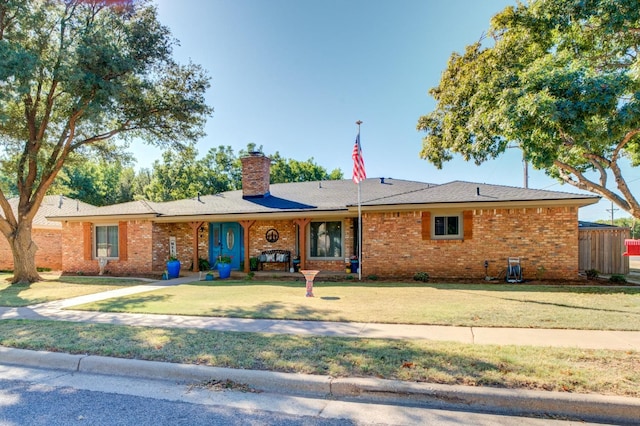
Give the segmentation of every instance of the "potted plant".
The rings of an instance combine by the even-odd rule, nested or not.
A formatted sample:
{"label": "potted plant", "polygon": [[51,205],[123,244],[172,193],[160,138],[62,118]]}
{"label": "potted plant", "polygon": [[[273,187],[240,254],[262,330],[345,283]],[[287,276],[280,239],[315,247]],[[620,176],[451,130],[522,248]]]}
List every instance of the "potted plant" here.
{"label": "potted plant", "polygon": [[214,279],[213,273],[209,272],[205,275],[205,281],[213,281]]}
{"label": "potted plant", "polygon": [[166,263],[168,275],[169,280],[170,279],[174,278],[178,278],[180,273],[180,267],[181,265],[179,260],[174,256],[170,256]]}
{"label": "potted plant", "polygon": [[222,279],[230,277],[231,269],[231,262],[232,260],[230,256],[222,255],[218,257],[216,264],[219,273],[219,277]]}

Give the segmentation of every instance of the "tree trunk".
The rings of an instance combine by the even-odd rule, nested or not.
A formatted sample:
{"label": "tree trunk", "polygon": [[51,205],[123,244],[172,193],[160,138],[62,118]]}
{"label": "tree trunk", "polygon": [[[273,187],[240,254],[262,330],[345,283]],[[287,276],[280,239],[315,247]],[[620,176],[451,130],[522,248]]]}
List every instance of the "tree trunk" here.
{"label": "tree trunk", "polygon": [[12,281],[13,284],[23,284],[35,282],[41,279],[37,270],[35,260],[35,255],[38,248],[32,238],[32,231],[31,227],[21,223],[15,232],[9,240],[13,255],[14,265],[14,275]]}

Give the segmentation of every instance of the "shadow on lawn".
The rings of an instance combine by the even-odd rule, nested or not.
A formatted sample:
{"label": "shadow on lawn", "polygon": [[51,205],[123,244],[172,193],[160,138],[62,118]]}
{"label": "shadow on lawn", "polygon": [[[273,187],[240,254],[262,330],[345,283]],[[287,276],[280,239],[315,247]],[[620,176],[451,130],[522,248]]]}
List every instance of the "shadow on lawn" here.
{"label": "shadow on lawn", "polygon": [[[512,292],[574,293],[585,294],[617,294],[640,295],[640,286],[612,286],[604,285],[600,286],[596,284],[592,286],[588,285],[571,283],[565,285],[553,283],[537,284],[520,284],[516,285],[501,283],[431,283],[403,281],[392,282],[382,281],[324,281],[316,279],[313,287],[324,288],[339,288],[343,287],[366,288],[430,288],[436,290],[457,290],[482,291],[507,293]],[[302,288],[304,292],[305,282],[302,278],[295,281],[273,280],[257,278],[253,280],[227,280],[213,281],[214,285],[220,285],[238,287],[265,286],[275,286],[291,288]],[[213,282],[195,281],[188,284],[195,286],[211,286]]]}
{"label": "shadow on lawn", "polygon": [[[139,346],[130,356],[142,359],[235,368],[316,374],[330,374],[337,377],[373,377],[423,382],[428,381],[451,384],[466,384],[508,387],[507,382],[495,378],[505,376],[505,365],[491,362],[481,356],[475,356],[472,352],[439,350],[440,342],[429,347],[411,342],[381,339],[365,339],[354,337],[317,336],[200,330],[162,329],[161,333],[166,339],[161,348],[143,348]],[[139,330],[129,329],[128,341],[139,343],[147,340],[147,335],[135,335]],[[515,375],[528,366],[509,365],[510,372]]]}
{"label": "shadow on lawn", "polygon": [[148,303],[165,302],[170,303],[171,295],[148,295],[135,297],[129,296],[98,301],[87,305],[73,307],[74,310],[98,311],[111,312],[130,312],[144,308]]}
{"label": "shadow on lawn", "polygon": [[[470,294],[474,296],[485,298],[489,298],[526,304],[535,304],[544,306],[548,306],[589,311],[614,313],[618,313],[636,316],[640,316],[640,312],[636,312],[629,310],[620,310],[616,309],[600,308],[589,306],[572,305],[572,304],[543,301],[526,299],[505,297],[506,296],[495,296],[484,293],[483,294],[469,293],[465,291],[459,291],[457,292]],[[636,291],[632,292],[624,292],[624,294],[629,294],[631,295],[640,294],[640,291]],[[593,293],[597,295],[602,293]],[[574,292],[578,294],[582,292]],[[621,293],[619,292],[611,292],[614,293]]]}
{"label": "shadow on lawn", "polygon": [[30,305],[36,303],[38,303],[42,300],[27,299],[20,297],[20,293],[27,290],[31,289],[31,283],[24,284],[9,284],[7,287],[0,289],[0,306],[7,307],[21,307]]}
{"label": "shadow on lawn", "polygon": [[[213,308],[204,315],[209,316],[239,318],[264,319],[297,320],[302,320],[317,321],[326,320],[327,315],[332,315],[339,311],[328,309],[311,308],[307,306],[300,305],[292,307],[291,304],[272,302],[268,302],[245,308],[238,307],[218,308]],[[331,321],[347,321],[347,319],[341,317]]]}

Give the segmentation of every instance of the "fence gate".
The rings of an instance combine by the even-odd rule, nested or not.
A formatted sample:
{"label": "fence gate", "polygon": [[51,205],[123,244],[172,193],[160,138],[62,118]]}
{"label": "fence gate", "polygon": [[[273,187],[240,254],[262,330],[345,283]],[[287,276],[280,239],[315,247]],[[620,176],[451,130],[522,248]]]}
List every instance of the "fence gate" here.
{"label": "fence gate", "polygon": [[629,258],[622,255],[626,250],[624,240],[630,237],[630,229],[600,224],[588,223],[581,222],[579,226],[579,269],[581,273],[587,270],[594,269],[605,275],[616,274],[628,275],[629,271]]}

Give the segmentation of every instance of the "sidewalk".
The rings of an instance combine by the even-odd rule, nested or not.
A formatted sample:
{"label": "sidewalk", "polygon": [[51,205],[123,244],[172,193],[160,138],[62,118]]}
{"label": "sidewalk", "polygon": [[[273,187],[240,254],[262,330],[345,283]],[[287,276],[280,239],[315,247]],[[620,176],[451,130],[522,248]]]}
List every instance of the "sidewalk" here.
{"label": "sidewalk", "polygon": [[[247,384],[254,388],[271,392],[341,398],[357,398],[361,400],[436,407],[465,409],[472,405],[475,410],[516,414],[555,415],[590,421],[614,422],[618,424],[635,424],[640,416],[640,399],[621,397],[462,386],[455,386],[376,379],[354,378],[335,379],[323,376],[232,369],[113,358],[20,350],[0,347],[0,365],[5,364],[64,370],[74,372],[193,382],[215,379]],[[167,281],[162,281],[21,308],[0,308],[0,319],[56,320],[153,327],[198,328],[212,330],[375,338],[440,340],[476,344],[527,345],[550,347],[573,347],[593,349],[640,350],[640,332],[435,326],[278,320],[263,320],[166,315],[130,314],[77,311],[67,309],[80,304],[121,296],[142,293],[168,286],[191,282],[196,278],[189,276]]]}
{"label": "sidewalk", "polygon": [[86,303],[151,291],[164,287],[192,282],[197,276],[187,276],[172,280],[153,282],[143,285],[135,286],[20,308],[0,308],[0,320],[9,319],[53,320],[137,326],[181,328],[197,328],[209,330],[274,333],[304,335],[357,337],[362,338],[419,339],[442,341],[451,341],[472,344],[526,345],[549,347],[573,347],[589,349],[640,350],[640,331],[613,331],[513,328],[466,327],[400,324],[282,320],[210,317],[197,316],[114,313],[69,310],[74,306]]}

